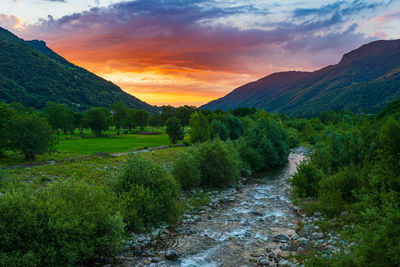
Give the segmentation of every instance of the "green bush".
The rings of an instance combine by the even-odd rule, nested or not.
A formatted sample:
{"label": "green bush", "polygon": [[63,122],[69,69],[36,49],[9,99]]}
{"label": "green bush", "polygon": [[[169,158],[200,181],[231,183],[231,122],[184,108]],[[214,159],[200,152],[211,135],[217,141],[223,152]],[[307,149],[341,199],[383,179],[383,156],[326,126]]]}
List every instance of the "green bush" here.
{"label": "green bush", "polygon": [[163,222],[171,222],[176,219],[178,212],[178,206],[179,186],[175,180],[166,169],[146,159],[133,155],[128,160],[121,174],[117,178],[114,185],[114,189],[120,199],[121,203],[123,216],[129,231],[142,231],[150,227],[159,225]]}
{"label": "green bush", "polygon": [[344,169],[332,175],[324,177],[319,183],[319,196],[324,195],[330,192],[340,192],[341,198],[348,203],[354,202],[356,200],[355,193],[358,193],[362,185],[361,172],[360,168],[356,167],[357,166],[353,166]]}
{"label": "green bush", "polygon": [[218,139],[217,139],[203,143],[198,146],[198,154],[202,185],[208,187],[222,187],[230,185],[239,179],[240,173],[240,161],[238,153],[231,142],[224,142]]}
{"label": "green bush", "polygon": [[300,138],[299,133],[296,129],[292,128],[288,128],[287,130],[288,134],[288,144],[290,148],[294,148],[297,147],[300,143]]}
{"label": "green bush", "polygon": [[218,120],[213,120],[210,125],[210,131],[211,139],[219,138],[224,141],[229,138],[229,131],[225,124],[222,122]]}
{"label": "green bush", "polygon": [[112,192],[101,186],[90,185],[70,180],[34,191],[27,186],[11,189],[0,196],[0,266],[72,266],[86,262],[90,260],[113,255],[122,248],[122,240],[124,236],[124,226],[122,219],[113,203],[114,198]]}
{"label": "green bush", "polygon": [[292,176],[290,182],[293,187],[295,194],[299,197],[314,197],[318,196],[318,185],[324,174],[311,162],[304,162],[299,165],[298,170],[296,174]]}
{"label": "green bush", "polygon": [[261,171],[280,166],[286,164],[289,152],[289,148],[287,142],[287,133],[277,122],[271,119],[266,120],[265,118],[261,118],[252,127],[248,129],[244,136],[237,142],[237,146],[241,159],[246,162],[251,169],[255,171]]}
{"label": "green bush", "polygon": [[201,175],[199,167],[199,160],[197,151],[195,149],[191,149],[188,151],[183,151],[177,155],[173,163],[173,168],[172,172],[174,176],[180,184],[182,188],[186,190],[198,187],[201,183]]}

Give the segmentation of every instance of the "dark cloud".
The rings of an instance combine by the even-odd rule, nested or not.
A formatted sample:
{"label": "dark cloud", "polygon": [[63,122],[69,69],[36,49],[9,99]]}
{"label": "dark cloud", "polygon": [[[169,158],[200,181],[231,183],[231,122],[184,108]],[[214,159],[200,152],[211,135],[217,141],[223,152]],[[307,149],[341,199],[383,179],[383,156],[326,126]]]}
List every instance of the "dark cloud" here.
{"label": "dark cloud", "polygon": [[[66,16],[56,20],[51,16],[26,29],[35,38],[45,39],[55,48],[75,60],[112,71],[116,70],[133,71],[141,70],[154,66],[167,70],[172,67],[199,70],[226,71],[236,73],[247,73],[254,70],[253,62],[265,66],[262,60],[270,65],[289,64],[294,55],[309,56],[310,65],[329,63],[313,56],[320,51],[338,57],[340,52],[346,49],[352,49],[370,39],[356,32],[356,24],[350,27],[344,27],[347,18],[341,2],[315,9],[301,10],[294,11],[305,19],[288,18],[286,22],[265,23],[268,29],[248,27],[244,29],[227,24],[219,23],[221,19],[239,15],[260,14],[268,14],[268,10],[261,10],[251,5],[244,4],[232,7],[225,7],[212,0],[195,0],[191,1],[181,0],[138,0],[118,3],[104,8],[93,8],[87,11]],[[319,12],[325,16],[308,17]],[[266,72],[265,67],[259,67],[258,72]],[[357,5],[361,5],[361,1],[353,1]],[[325,57],[331,60],[332,56]],[[276,55],[283,57],[278,59]],[[339,7],[340,12],[336,12]]]}

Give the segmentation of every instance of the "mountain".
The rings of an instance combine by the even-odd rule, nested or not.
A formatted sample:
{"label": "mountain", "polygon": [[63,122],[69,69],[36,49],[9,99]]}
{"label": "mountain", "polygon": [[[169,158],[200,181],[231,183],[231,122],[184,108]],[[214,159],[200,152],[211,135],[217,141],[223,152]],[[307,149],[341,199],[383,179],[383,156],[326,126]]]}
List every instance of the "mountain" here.
{"label": "mountain", "polygon": [[32,106],[38,108],[42,108],[48,101],[63,103],[75,109],[79,109],[84,110],[96,106],[108,106],[121,101],[128,107],[144,109],[150,111],[154,111],[158,109],[150,105],[121,90],[118,86],[92,73],[69,62],[46,46],[46,42],[35,40],[29,42],[19,38],[10,32],[0,27],[0,102],[20,102],[26,106]]}
{"label": "mountain", "polygon": [[202,106],[201,109],[224,109],[243,107],[252,107],[261,108],[271,112],[281,112],[289,115],[304,116],[312,115],[329,110],[339,109],[357,112],[375,113],[392,101],[400,98],[400,40],[381,40],[366,44],[344,55],[338,64],[329,66],[313,72],[297,72],[293,71],[274,73],[259,80],[242,86],[234,90],[225,96]]}

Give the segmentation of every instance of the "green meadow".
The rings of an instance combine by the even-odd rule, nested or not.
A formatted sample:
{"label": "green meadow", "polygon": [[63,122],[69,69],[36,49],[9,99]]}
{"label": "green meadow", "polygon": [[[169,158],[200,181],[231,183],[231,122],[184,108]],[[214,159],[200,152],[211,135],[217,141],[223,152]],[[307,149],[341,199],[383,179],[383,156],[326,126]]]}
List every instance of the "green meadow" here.
{"label": "green meadow", "polygon": [[[58,142],[55,147],[56,151],[50,154],[38,155],[36,159],[28,164],[33,164],[48,161],[55,161],[63,159],[89,155],[92,155],[98,153],[119,153],[132,151],[147,148],[170,145],[170,141],[163,128],[157,130],[152,128],[149,128],[144,131],[153,132],[159,132],[160,134],[151,135],[124,133],[117,135],[115,130],[113,129],[104,132],[104,134],[100,137],[95,137],[89,130],[85,130],[83,134],[60,134]],[[0,166],[12,166],[26,163],[22,154],[15,152],[6,151],[5,156],[0,159]]]}

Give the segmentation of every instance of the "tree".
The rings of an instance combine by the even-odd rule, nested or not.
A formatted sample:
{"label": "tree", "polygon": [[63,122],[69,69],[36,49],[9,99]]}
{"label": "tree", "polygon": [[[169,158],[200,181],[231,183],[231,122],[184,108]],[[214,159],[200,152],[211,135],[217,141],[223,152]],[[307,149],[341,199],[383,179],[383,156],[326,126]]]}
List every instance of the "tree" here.
{"label": "tree", "polygon": [[74,118],[72,112],[70,111],[66,105],[60,104],[53,102],[49,102],[46,106],[44,110],[45,115],[48,121],[52,128],[56,131],[58,137],[60,133],[59,130],[60,129],[65,133],[63,134],[67,133],[67,131],[72,129],[73,127]]}
{"label": "tree", "polygon": [[55,141],[51,134],[51,127],[45,119],[36,115],[24,114],[14,114],[5,127],[5,137],[7,141],[7,148],[11,150],[21,151],[24,155],[26,160],[34,160],[37,155],[43,154],[54,150]]}
{"label": "tree", "polygon": [[189,123],[190,128],[191,128],[189,132],[191,142],[194,143],[203,142],[209,140],[210,136],[210,129],[208,121],[206,117],[200,112],[196,112],[191,115]]}
{"label": "tree", "polygon": [[85,127],[84,116],[84,114],[79,112],[75,112],[73,113],[74,123],[74,129],[78,128],[80,134],[83,134],[83,131]]}
{"label": "tree", "polygon": [[131,114],[133,118],[132,117],[134,124],[135,124],[141,127],[140,128],[142,131],[147,124],[149,119],[150,114],[146,111],[141,109],[135,109]]}
{"label": "tree", "polygon": [[183,140],[184,136],[184,132],[179,119],[175,117],[171,117],[173,118],[169,118],[166,123],[166,133],[167,133],[172,144],[174,144],[179,140]]}
{"label": "tree", "polygon": [[101,136],[102,131],[107,130],[109,126],[109,113],[107,109],[102,107],[97,107],[90,109],[85,115],[85,123],[92,131],[97,137]]}
{"label": "tree", "polygon": [[162,126],[162,118],[161,114],[157,113],[152,115],[151,114],[149,121],[149,125],[158,129],[158,128]]}
{"label": "tree", "polygon": [[12,109],[8,105],[4,103],[0,103],[0,155],[1,155],[6,145],[5,127],[6,127],[11,117],[12,113]]}
{"label": "tree", "polygon": [[224,141],[229,137],[229,131],[225,124],[220,121],[215,119],[215,120],[212,121],[210,127],[210,131],[211,139],[219,138]]}
{"label": "tree", "polygon": [[122,102],[120,102],[111,106],[111,110],[113,111],[113,119],[112,117],[113,123],[117,129],[117,134],[120,135],[120,128],[125,127],[129,119],[129,115],[128,111],[125,106]]}
{"label": "tree", "polygon": [[165,125],[166,121],[170,118],[174,116],[175,116],[175,108],[169,105],[167,106],[163,106],[161,107],[162,111],[161,113],[162,119],[162,124]]}
{"label": "tree", "polygon": [[185,105],[176,109],[176,116],[180,121],[183,127],[187,126],[189,124],[190,116],[195,112],[196,108],[192,106]]}

